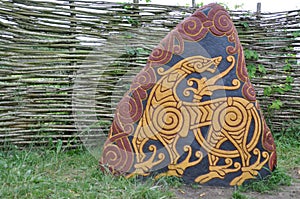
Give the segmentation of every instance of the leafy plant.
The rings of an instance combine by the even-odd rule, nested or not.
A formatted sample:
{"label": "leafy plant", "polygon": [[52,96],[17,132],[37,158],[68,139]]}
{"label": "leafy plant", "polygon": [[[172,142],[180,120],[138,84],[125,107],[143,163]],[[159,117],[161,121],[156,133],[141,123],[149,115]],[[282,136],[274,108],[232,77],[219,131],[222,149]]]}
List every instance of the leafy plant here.
{"label": "leafy plant", "polygon": [[[130,5],[125,4],[127,5],[123,5],[125,6],[123,8],[127,10],[132,9],[134,7]],[[123,2],[122,1],[122,3],[123,3]]]}
{"label": "leafy plant", "polygon": [[262,64],[258,65],[258,70],[261,74],[265,75],[267,72],[266,68],[262,65],[260,65]]}
{"label": "leafy plant", "polygon": [[[266,75],[267,71],[265,67],[262,65],[261,64],[257,66],[253,64],[248,64],[247,67],[248,74],[250,79],[251,79],[258,76],[262,76]],[[261,75],[258,75],[258,71],[259,73]]]}
{"label": "leafy plant", "polygon": [[256,71],[257,70],[255,65],[253,64],[249,64],[248,66],[247,64],[247,69],[250,80],[251,79],[255,77]]}
{"label": "leafy plant", "polygon": [[248,191],[254,191],[262,193],[265,193],[270,191],[275,190],[279,188],[279,186],[290,186],[292,182],[292,177],[287,174],[285,170],[280,168],[276,168],[272,174],[264,179],[255,180],[251,182],[240,187],[239,186],[239,190],[243,192]]}
{"label": "leafy plant", "polygon": [[289,84],[294,82],[294,78],[290,76],[287,76],[286,79],[286,83],[288,83]]}
{"label": "leafy plant", "polygon": [[294,38],[300,37],[300,31],[294,31],[292,34]]}
{"label": "leafy plant", "polygon": [[273,109],[278,110],[283,106],[283,104],[281,100],[276,100],[272,101],[272,104],[268,106],[269,109]]}
{"label": "leafy plant", "polygon": [[203,7],[204,5],[204,3],[202,1],[201,3],[197,3],[196,6],[199,7]]}
{"label": "leafy plant", "polygon": [[56,147],[56,152],[57,154],[61,152],[63,143],[61,139],[60,138],[57,142]]}
{"label": "leafy plant", "polygon": [[124,17],[127,21],[128,23],[133,25],[136,26],[137,26],[141,23],[137,20],[132,18],[133,17],[127,16],[125,17]]}
{"label": "leafy plant", "polygon": [[242,9],[244,7],[244,3],[240,3],[242,4],[236,4],[234,5],[234,9]]}
{"label": "leafy plant", "polygon": [[265,96],[270,96],[272,94],[272,90],[271,86],[266,86],[268,87],[265,87],[263,92]]}
{"label": "leafy plant", "polygon": [[247,22],[241,22],[240,24],[243,26],[245,30],[249,30],[249,23]]}
{"label": "leafy plant", "polygon": [[[257,69],[261,74],[265,75],[266,74],[266,70],[264,66],[262,65],[260,65],[256,66],[255,64],[251,63],[249,64],[247,64],[247,69],[250,80],[251,79],[257,76],[256,75]],[[244,51],[244,55],[246,60],[251,62],[252,61],[257,61],[259,57],[259,56],[257,52],[253,50],[245,49]],[[247,26],[247,24],[243,24],[246,26]]]}
{"label": "leafy plant", "polygon": [[258,60],[259,56],[257,52],[253,50],[245,49],[244,52],[245,59],[250,60],[254,60],[254,61]]}
{"label": "leafy plant", "polygon": [[231,199],[248,199],[248,197],[240,192],[241,191],[237,190],[235,191],[234,191]]}
{"label": "leafy plant", "polygon": [[273,84],[270,86],[265,87],[264,90],[264,95],[266,96],[270,96],[270,95],[275,93],[284,94],[284,93],[292,90],[293,88],[291,84],[294,82],[294,78],[291,76],[287,76],[284,84],[281,85],[277,85]]}
{"label": "leafy plant", "polygon": [[285,72],[289,72],[292,68],[291,64],[290,63],[286,63],[286,64],[283,68],[283,69]]}
{"label": "leafy plant", "polygon": [[129,47],[127,48],[126,49],[126,53],[128,56],[129,57],[134,57],[138,56],[147,55],[151,52],[150,51],[144,48],[139,47],[135,48]]}

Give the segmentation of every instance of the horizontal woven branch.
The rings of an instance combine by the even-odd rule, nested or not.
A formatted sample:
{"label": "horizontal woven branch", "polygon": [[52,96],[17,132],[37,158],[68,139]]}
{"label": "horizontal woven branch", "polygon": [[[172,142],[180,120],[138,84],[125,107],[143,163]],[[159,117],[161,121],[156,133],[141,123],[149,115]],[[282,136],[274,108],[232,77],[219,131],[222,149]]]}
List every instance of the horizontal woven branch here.
{"label": "horizontal woven branch", "polygon": [[[181,21],[195,11],[195,8],[173,6],[138,4],[121,4],[87,0],[57,1],[12,0],[14,1],[0,1],[0,142],[5,146],[15,144],[21,147],[31,144],[39,146],[53,142],[63,141],[65,147],[74,147],[79,146],[81,141],[87,145],[93,145],[95,140],[104,138],[110,126],[116,105],[128,89],[132,79],[144,66],[151,51],[165,35]],[[244,49],[255,51],[258,55],[258,59],[246,60],[248,65],[260,66],[264,68],[265,72],[256,71],[256,76],[252,79],[259,101],[272,130],[279,131],[285,127],[288,120],[300,119],[300,74],[299,59],[295,55],[300,52],[294,49],[300,46],[300,10],[271,13],[262,13],[258,16],[254,13],[247,11],[230,11]],[[263,93],[266,88],[283,87],[289,78],[291,90],[284,92],[275,92],[267,96]],[[279,100],[283,103],[281,110],[272,110],[268,108],[275,100]]]}

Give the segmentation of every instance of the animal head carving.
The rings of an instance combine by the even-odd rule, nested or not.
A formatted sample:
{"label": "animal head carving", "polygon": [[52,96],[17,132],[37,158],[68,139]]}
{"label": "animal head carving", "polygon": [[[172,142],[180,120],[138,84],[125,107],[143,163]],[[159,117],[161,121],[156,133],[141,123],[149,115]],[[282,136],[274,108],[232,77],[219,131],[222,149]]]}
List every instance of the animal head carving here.
{"label": "animal head carving", "polygon": [[189,71],[193,72],[202,73],[206,71],[213,73],[215,72],[218,66],[222,60],[222,58],[221,56],[213,58],[208,58],[201,56],[194,56],[183,60],[183,63],[181,63],[181,66]]}
{"label": "animal head carving", "polygon": [[[234,90],[239,88],[240,86],[240,81],[237,79],[233,79],[232,82],[232,86],[219,85],[215,85],[217,81],[222,78],[226,75],[234,68],[235,64],[235,58],[232,56],[228,56],[227,59],[228,62],[231,63],[229,67],[226,70],[219,73],[209,79],[208,79],[204,77],[200,79],[194,78],[190,78],[187,82],[187,83],[190,87],[185,89],[183,93],[186,96],[188,96],[192,93],[190,92],[194,93],[194,102],[197,102],[201,100],[203,96],[211,96],[215,90]],[[203,66],[195,66],[198,64],[194,64],[195,71],[208,71],[212,73],[215,73],[217,68],[220,63],[222,59],[222,57],[218,57],[210,59],[205,59],[208,60],[201,65]],[[195,88],[191,86],[196,82],[197,86],[196,88]],[[214,65],[214,68],[211,68],[212,65]]]}

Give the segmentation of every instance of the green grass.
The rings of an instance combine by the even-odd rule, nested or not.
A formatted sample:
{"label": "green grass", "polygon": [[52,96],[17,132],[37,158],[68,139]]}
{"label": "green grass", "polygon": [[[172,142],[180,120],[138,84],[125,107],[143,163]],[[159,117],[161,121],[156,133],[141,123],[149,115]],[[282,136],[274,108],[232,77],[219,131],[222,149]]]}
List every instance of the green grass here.
{"label": "green grass", "polygon": [[24,151],[18,150],[11,150],[7,152],[0,152],[0,198],[90,198],[151,198],[155,199],[160,198],[170,198],[174,195],[168,190],[168,183],[160,181],[156,182],[150,179],[146,181],[142,181],[135,179],[126,179],[122,177],[116,177],[107,174],[105,175],[98,170],[98,161],[85,150],[79,150],[57,153],[53,150],[43,150],[45,151],[29,150]]}
{"label": "green grass", "polygon": [[255,191],[261,193],[266,193],[270,191],[277,190],[281,187],[279,186],[287,186],[291,185],[292,179],[292,177],[283,169],[279,167],[271,175],[264,179],[251,182],[251,183],[244,185],[238,188],[239,191],[244,192],[249,191],[247,190]]}
{"label": "green grass", "polygon": [[290,123],[289,122],[289,127],[282,132],[280,133],[275,133],[274,135],[277,147],[278,159],[278,163],[279,167],[281,167],[289,171],[295,168],[295,167],[299,167],[300,163],[300,141],[299,143],[300,137],[300,120],[296,120]]}
{"label": "green grass", "polygon": [[238,190],[237,190],[235,191],[234,191],[231,199],[247,199],[249,198]]}
{"label": "green grass", "polygon": [[[87,150],[81,149],[66,151],[63,150],[60,141],[55,146],[49,147],[42,150],[32,149],[22,150],[11,147],[8,151],[0,151],[0,198],[86,198],[123,198],[150,199],[167,198],[171,198],[175,197],[172,190],[181,187],[190,185],[184,185],[181,179],[173,177],[164,177],[156,181],[152,179],[144,181],[136,179],[126,179],[123,177],[115,177],[108,174],[104,174],[98,170],[98,160],[93,157]],[[278,160],[278,168],[266,179],[258,181],[254,181],[249,184],[239,187],[233,192],[232,198],[237,199],[246,199],[246,191],[254,191],[262,193],[280,189],[282,185],[290,185],[293,179],[289,176],[289,172],[300,166],[300,145],[299,141],[300,135],[300,128],[298,122],[292,124],[283,133],[274,133],[277,146]]]}
{"label": "green grass", "polygon": [[292,181],[296,179],[291,178],[290,172],[296,168],[299,168],[300,162],[300,121],[297,120],[290,123],[289,127],[281,132],[274,133],[275,140],[277,148],[278,164],[276,170],[270,176],[263,180],[253,181],[246,185],[239,187],[233,194],[233,198],[242,198],[244,197],[241,192],[253,191],[261,193],[265,193],[276,190],[280,190],[280,186],[287,186],[291,185]]}

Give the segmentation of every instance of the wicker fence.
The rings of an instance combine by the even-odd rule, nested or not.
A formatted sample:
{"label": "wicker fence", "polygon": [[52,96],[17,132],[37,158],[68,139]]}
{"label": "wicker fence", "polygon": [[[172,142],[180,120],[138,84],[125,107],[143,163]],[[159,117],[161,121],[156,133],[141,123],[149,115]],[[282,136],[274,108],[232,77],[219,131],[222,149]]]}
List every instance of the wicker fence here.
{"label": "wicker fence", "polygon": [[[62,141],[66,147],[74,147],[80,144],[79,137],[84,141],[89,140],[97,140],[106,133],[112,119],[115,105],[127,89],[131,79],[144,65],[151,50],[173,27],[195,10],[194,8],[154,5],[132,4],[119,4],[88,0],[58,1],[49,2],[45,1],[23,0],[0,0],[0,147],[13,144],[24,146],[31,144],[43,145],[45,143]],[[288,120],[299,119],[300,113],[300,68],[297,64],[296,53],[296,47],[300,47],[299,35],[300,25],[300,10],[286,12],[270,13],[253,13],[246,11],[231,11],[231,15],[238,30],[241,42],[248,54],[247,64],[252,71],[255,88],[262,107],[273,130],[281,130]],[[276,111],[276,104],[283,107]]]}

